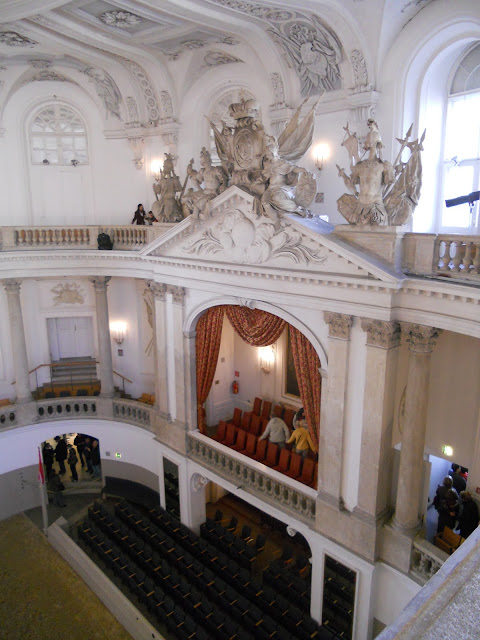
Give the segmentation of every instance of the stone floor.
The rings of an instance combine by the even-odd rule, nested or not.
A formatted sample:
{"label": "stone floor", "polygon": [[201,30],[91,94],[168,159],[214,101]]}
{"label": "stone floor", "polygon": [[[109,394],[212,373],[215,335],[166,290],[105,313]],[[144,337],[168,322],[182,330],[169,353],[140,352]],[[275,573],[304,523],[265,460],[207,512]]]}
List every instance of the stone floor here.
{"label": "stone floor", "polygon": [[129,635],[79,577],[50,545],[37,526],[26,515],[22,514],[0,522],[0,636],[2,640],[109,640],[132,640]]}

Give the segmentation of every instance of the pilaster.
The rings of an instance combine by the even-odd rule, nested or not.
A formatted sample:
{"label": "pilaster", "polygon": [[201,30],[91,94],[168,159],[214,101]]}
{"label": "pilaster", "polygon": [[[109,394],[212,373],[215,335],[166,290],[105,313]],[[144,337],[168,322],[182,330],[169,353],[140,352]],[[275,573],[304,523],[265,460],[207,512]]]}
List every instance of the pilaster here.
{"label": "pilaster", "polygon": [[148,285],[153,295],[154,323],[155,371],[155,403],[161,415],[166,418],[168,415],[167,372],[166,322],[166,298],[167,286],[161,283],[149,281]]}
{"label": "pilaster", "polygon": [[32,395],[30,389],[29,372],[23,318],[20,297],[21,281],[14,279],[4,279],[3,283],[7,296],[13,361],[15,373],[16,399],[17,404],[28,402],[32,400]]}
{"label": "pilaster", "polygon": [[186,401],[185,378],[185,357],[183,327],[184,316],[183,318],[185,289],[179,286],[169,286],[168,290],[172,297],[173,335],[173,344],[174,350],[173,354],[174,362],[174,375],[175,409],[170,411],[173,419],[182,424],[186,423]]}
{"label": "pilaster", "polygon": [[97,331],[98,339],[99,363],[99,375],[101,386],[101,396],[107,398],[113,397],[115,392],[114,388],[111,343],[107,294],[107,287],[111,277],[107,276],[98,276],[89,278],[94,287],[96,302]]}

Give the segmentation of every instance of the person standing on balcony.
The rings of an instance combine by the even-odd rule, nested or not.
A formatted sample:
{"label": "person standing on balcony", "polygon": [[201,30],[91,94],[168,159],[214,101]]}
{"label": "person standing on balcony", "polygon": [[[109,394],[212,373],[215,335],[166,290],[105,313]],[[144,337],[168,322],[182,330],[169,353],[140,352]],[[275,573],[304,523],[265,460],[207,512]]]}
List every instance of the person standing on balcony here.
{"label": "person standing on balcony", "polygon": [[137,210],[135,211],[133,219],[131,224],[141,225],[145,225],[145,212],[143,204],[138,204]]}
{"label": "person standing on balcony", "polygon": [[473,499],[471,493],[467,491],[462,491],[460,495],[461,501],[459,516],[458,515],[460,533],[463,538],[467,538],[477,527],[479,523],[479,514],[477,504]]}
{"label": "person standing on balcony", "polygon": [[77,454],[73,445],[68,445],[68,463],[70,467],[71,472],[72,482],[78,482],[78,475],[76,467],[78,460]]}
{"label": "person standing on balcony", "polygon": [[305,459],[310,450],[314,451],[314,446],[311,439],[305,420],[297,420],[297,426],[287,443],[288,444],[295,442],[295,447],[294,452],[300,455]]}
{"label": "person standing on balcony", "polygon": [[269,442],[277,445],[281,449],[285,448],[285,441],[289,438],[290,434],[287,426],[285,422],[280,418],[276,417],[272,417],[267,424],[266,428],[264,432],[259,439],[262,440],[269,437]]}
{"label": "person standing on balcony", "polygon": [[55,436],[55,440],[57,444],[55,448],[55,456],[56,460],[59,464],[60,470],[59,472],[61,476],[66,473],[65,462],[67,458],[67,445],[65,440],[59,436]]}

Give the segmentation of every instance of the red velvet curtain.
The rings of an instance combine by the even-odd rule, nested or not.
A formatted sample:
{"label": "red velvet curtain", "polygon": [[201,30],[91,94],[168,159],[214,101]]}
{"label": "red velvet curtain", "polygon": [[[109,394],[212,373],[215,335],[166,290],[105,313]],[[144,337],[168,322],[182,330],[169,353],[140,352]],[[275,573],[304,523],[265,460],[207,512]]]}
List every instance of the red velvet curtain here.
{"label": "red velvet curtain", "polygon": [[223,319],[225,310],[225,306],[216,306],[208,309],[198,321],[196,329],[196,374],[197,396],[197,414],[198,426],[201,433],[205,433],[206,428],[205,410],[203,406],[207,398],[211,388],[217,364],[221,340]]}
{"label": "red velvet curtain", "polygon": [[287,323],[282,319],[265,311],[238,306],[230,305],[225,307],[227,316],[235,331],[244,341],[253,346],[259,347],[271,345],[279,338]]}
{"label": "red velvet curtain", "polygon": [[319,372],[320,364],[319,358],[315,350],[309,341],[301,332],[291,325],[289,325],[290,336],[292,351],[296,374],[309,432],[313,443],[318,451],[319,435],[320,413],[321,387],[321,377]]}

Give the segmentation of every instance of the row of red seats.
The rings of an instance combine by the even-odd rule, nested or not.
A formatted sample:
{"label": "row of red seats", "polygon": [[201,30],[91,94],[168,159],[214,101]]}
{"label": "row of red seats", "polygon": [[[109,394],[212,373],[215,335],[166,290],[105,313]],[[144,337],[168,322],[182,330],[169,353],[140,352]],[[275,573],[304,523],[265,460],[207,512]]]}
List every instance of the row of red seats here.
{"label": "row of red seats", "polygon": [[308,458],[304,459],[299,455],[287,449],[280,449],[277,445],[266,440],[260,440],[256,434],[237,427],[233,423],[228,423],[221,421],[218,427],[214,440],[275,470],[314,488],[317,486],[318,464],[315,460]]}

